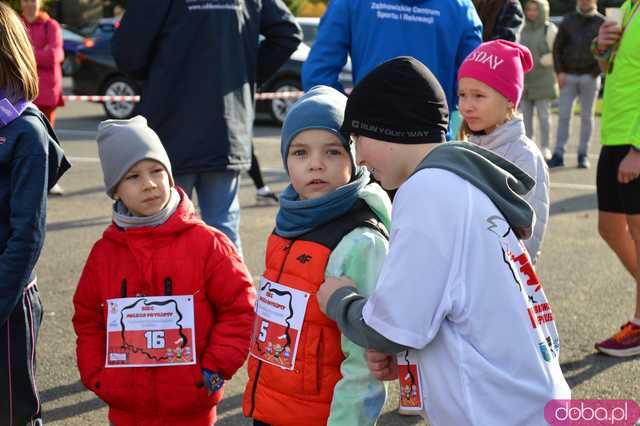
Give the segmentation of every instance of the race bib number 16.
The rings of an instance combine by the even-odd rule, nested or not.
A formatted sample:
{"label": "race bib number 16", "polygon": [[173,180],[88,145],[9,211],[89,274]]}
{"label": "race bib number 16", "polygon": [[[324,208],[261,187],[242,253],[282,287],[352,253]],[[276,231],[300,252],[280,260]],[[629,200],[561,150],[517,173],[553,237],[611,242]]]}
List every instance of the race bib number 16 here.
{"label": "race bib number 16", "polygon": [[146,367],[196,364],[196,353],[194,332],[193,296],[160,296],[158,297],[139,297],[111,299],[107,300],[108,307],[106,353],[106,367]]}

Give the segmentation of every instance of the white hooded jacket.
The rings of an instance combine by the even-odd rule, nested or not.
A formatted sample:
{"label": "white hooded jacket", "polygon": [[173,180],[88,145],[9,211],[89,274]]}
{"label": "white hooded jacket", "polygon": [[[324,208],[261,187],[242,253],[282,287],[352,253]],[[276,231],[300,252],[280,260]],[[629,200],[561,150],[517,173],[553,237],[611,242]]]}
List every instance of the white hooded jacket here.
{"label": "white hooded jacket", "polygon": [[520,117],[516,117],[486,135],[469,135],[469,141],[493,152],[512,162],[534,179],[536,183],[532,190],[523,197],[533,207],[535,214],[535,222],[531,238],[525,241],[525,245],[535,265],[540,255],[540,250],[549,217],[549,179],[548,168],[540,150],[533,141],[526,137],[523,121]]}

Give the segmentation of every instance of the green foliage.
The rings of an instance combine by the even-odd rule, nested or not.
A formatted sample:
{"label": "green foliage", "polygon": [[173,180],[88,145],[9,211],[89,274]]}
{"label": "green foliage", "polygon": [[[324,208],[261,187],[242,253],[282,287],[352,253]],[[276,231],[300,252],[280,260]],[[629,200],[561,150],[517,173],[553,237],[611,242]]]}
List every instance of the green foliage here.
{"label": "green foliage", "polygon": [[[324,12],[329,1],[330,0],[284,0],[286,4],[291,11],[295,16],[298,16],[305,11],[315,11],[320,14]],[[316,15],[312,13],[313,16],[317,16]]]}
{"label": "green foliage", "polygon": [[4,2],[9,4],[14,10],[19,11],[20,9],[20,0],[3,0]]}
{"label": "green foliage", "polygon": [[[3,2],[8,4],[15,10],[19,12],[20,12],[20,0],[0,0]],[[42,0],[42,9],[48,10],[47,9],[47,7],[54,1],[50,0]]]}

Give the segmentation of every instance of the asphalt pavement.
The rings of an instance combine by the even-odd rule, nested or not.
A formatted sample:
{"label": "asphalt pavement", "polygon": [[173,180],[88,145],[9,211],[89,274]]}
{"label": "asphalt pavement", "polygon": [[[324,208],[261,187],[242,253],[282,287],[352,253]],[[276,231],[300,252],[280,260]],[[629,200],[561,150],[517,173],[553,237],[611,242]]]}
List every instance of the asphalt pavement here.
{"label": "asphalt pavement", "polygon": [[[551,172],[551,214],[541,258],[537,269],[555,313],[561,340],[560,360],[565,376],[573,391],[573,397],[581,399],[640,399],[640,357],[617,359],[596,354],[592,345],[615,332],[633,313],[634,283],[598,235],[595,187],[595,165],[599,148],[597,135],[590,149],[591,169],[581,170],[575,167],[579,120],[573,120],[573,132],[566,159],[567,167]],[[71,102],[58,112],[57,131],[74,166],[60,182],[65,191],[65,196],[49,198],[47,240],[38,266],[39,284],[45,308],[45,316],[38,345],[38,381],[46,423],[65,425],[107,424],[106,406],[79,382],[75,353],[75,336],[71,325],[72,297],[84,263],[91,247],[111,220],[111,203],[104,192],[95,139],[97,125],[104,117],[101,106],[88,103]],[[277,207],[257,205],[252,181],[245,175],[241,185],[241,234],[247,264],[255,280],[263,270],[265,242],[273,227]],[[280,129],[258,120],[255,129],[255,146],[267,182],[273,189],[282,190],[288,181],[279,156]],[[226,387],[225,397],[219,406],[219,425],[232,426],[252,424],[242,416],[241,401],[246,375],[244,367]],[[399,416],[395,411],[398,396],[396,384],[392,382],[390,396],[378,425],[398,425],[425,424],[420,418]],[[600,132],[597,121],[594,134]]]}

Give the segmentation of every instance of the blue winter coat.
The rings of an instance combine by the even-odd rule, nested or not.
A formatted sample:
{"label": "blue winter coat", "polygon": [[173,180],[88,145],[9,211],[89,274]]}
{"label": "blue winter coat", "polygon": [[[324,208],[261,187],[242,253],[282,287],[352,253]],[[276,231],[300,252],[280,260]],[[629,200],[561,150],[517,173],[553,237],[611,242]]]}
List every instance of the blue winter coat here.
{"label": "blue winter coat", "polygon": [[[119,68],[140,80],[145,80],[140,108],[140,113],[147,118],[149,125],[157,132],[171,159],[174,174],[197,173],[226,170],[246,170],[250,167],[255,87],[270,77],[285,62],[301,41],[302,32],[282,0],[132,0],[112,41],[113,53]],[[259,34],[265,37],[259,44]]]}
{"label": "blue winter coat", "polygon": [[482,25],[471,0],[332,0],[320,23],[317,35],[309,56],[303,67],[303,86],[305,90],[320,84],[331,86],[339,90],[344,90],[338,80],[339,74],[347,59],[347,54],[351,57],[353,78],[355,85],[371,70],[381,63],[398,56],[412,56],[424,63],[438,79],[446,94],[450,111],[457,110],[457,70],[468,54],[482,42]]}

